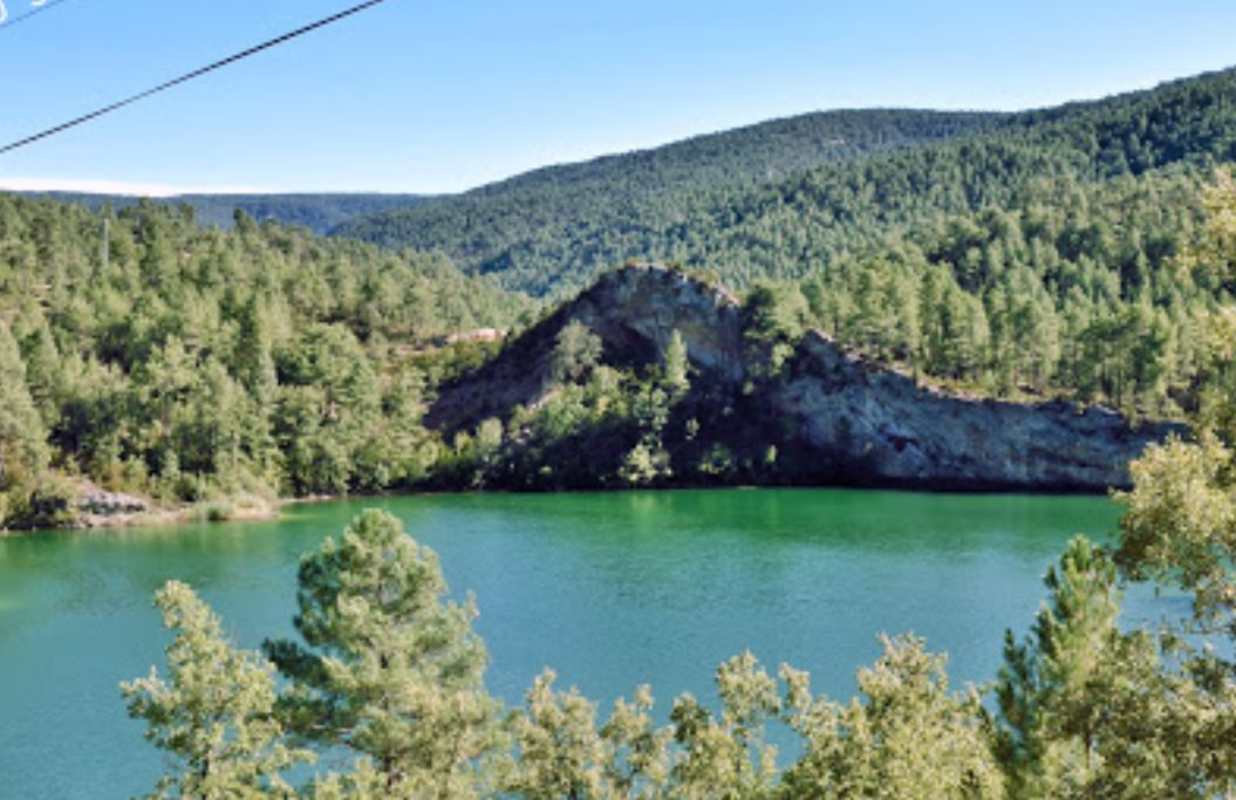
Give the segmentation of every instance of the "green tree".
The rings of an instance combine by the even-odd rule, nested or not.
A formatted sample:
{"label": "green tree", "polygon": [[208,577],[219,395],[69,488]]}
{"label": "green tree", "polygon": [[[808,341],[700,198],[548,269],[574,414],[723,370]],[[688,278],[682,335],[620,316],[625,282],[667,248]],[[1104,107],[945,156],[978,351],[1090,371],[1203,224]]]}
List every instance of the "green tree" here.
{"label": "green tree", "polygon": [[676,328],[672,333],[663,355],[663,362],[664,378],[667,392],[673,397],[680,397],[686,394],[690,387],[689,372],[690,366],[686,344],[680,332]]}
{"label": "green tree", "polygon": [[722,664],[716,672],[716,682],[722,705],[721,717],[716,717],[688,693],[675,700],[671,715],[675,740],[683,751],[672,767],[670,796],[702,800],[706,798],[740,799],[770,797],[776,781],[776,748],[765,742],[765,725],[782,711],[776,681],[764,671],[751,653],[746,652]]}
{"label": "green tree", "polygon": [[285,640],[266,643],[267,653],[294,685],[282,704],[289,726],[304,738],[324,744],[342,744],[357,753],[379,779],[385,796],[404,798],[463,798],[481,796],[484,786],[483,763],[500,745],[495,702],[483,689],[486,648],[470,627],[476,613],[472,602],[460,606],[443,600],[447,590],[436,555],[407,536],[397,518],[373,509],[358,516],[338,541],[328,538],[319,549],[302,559],[298,580],[298,613],[293,621],[305,644]]}
{"label": "green tree", "polygon": [[784,666],[781,673],[788,687],[785,700],[790,724],[805,740],[804,755],[782,776],[781,797],[924,799],[1004,797],[1003,779],[991,751],[990,737],[977,690],[954,695],[949,690],[944,657],[926,652],[922,641],[913,637],[883,638],[884,653],[873,667],[860,670],[858,679],[862,700],[855,698],[845,706],[811,696],[808,675]]}
{"label": "green tree", "polygon": [[751,343],[772,348],[772,372],[776,372],[789,355],[790,349],[803,334],[810,312],[808,302],[796,284],[774,284],[765,282],[755,285],[748,294],[743,304],[744,320],[744,334]]}
{"label": "green tree", "polygon": [[49,465],[50,454],[43,422],[27,387],[25,366],[15,340],[4,323],[0,321],[0,527],[4,526],[9,517],[27,513],[30,497]]}
{"label": "green tree", "polygon": [[511,764],[503,781],[503,790],[526,800],[575,800],[611,798],[619,796],[607,771],[612,759],[611,751],[596,725],[596,707],[573,688],[567,692],[557,692],[552,688],[557,674],[547,669],[536,679],[526,695],[526,709],[515,715],[510,724],[518,755]]}
{"label": "green tree", "polygon": [[51,328],[41,325],[35,332],[26,338],[23,347],[26,365],[26,379],[31,396],[41,416],[46,430],[53,430],[59,425],[61,412],[60,405],[62,390],[62,372],[61,359]]}
{"label": "green tree", "polygon": [[187,585],[170,580],[154,597],[166,627],[177,634],[167,651],[169,680],[163,680],[152,666],[149,676],[120,684],[131,717],[147,723],[146,738],[173,758],[177,769],[163,776],[151,797],[208,799],[278,797],[294,797],[294,792],[280,774],[291,766],[314,759],[310,752],[287,747],[282,740],[283,730],[273,713],[276,696],[273,666],[253,652],[236,650],[224,636],[218,619]]}
{"label": "green tree", "polygon": [[1219,630],[1236,639],[1236,577],[1231,569],[1236,552],[1236,475],[1232,452],[1217,436],[1205,433],[1197,444],[1174,440],[1150,448],[1130,466],[1135,490],[1118,496],[1127,508],[1121,522],[1121,540],[1115,558],[1126,575],[1136,580],[1150,580],[1177,585],[1194,595],[1194,617],[1204,630]]}
{"label": "green tree", "polygon": [[1112,677],[1113,663],[1112,652],[1119,634],[1116,624],[1120,603],[1115,588],[1116,572],[1114,564],[1083,537],[1073,539],[1058,563],[1050,568],[1044,580],[1050,594],[1050,605],[1039,611],[1029,642],[1017,645],[1010,630],[1005,635],[1005,664],[1001,669],[996,692],[1002,719],[998,751],[1009,776],[1015,797],[1040,797],[1061,792],[1066,786],[1075,791],[1091,782],[1098,767],[1096,751],[1103,732],[1105,710],[1100,685]]}
{"label": "green tree", "polygon": [[598,362],[602,354],[603,346],[601,339],[584,324],[576,320],[572,320],[559,331],[552,357],[551,375],[554,382],[577,381],[589,372]]}

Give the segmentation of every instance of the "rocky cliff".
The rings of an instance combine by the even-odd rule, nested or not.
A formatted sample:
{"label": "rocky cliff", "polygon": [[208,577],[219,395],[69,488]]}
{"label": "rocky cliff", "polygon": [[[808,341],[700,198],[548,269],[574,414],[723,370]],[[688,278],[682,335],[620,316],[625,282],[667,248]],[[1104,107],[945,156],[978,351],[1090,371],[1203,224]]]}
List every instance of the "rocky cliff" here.
{"label": "rocky cliff", "polygon": [[1033,405],[957,397],[920,387],[908,376],[873,366],[847,354],[825,336],[812,332],[803,337],[793,377],[775,388],[770,399],[777,412],[793,420],[805,446],[816,449],[834,460],[845,462],[882,483],[950,488],[1000,488],[1096,490],[1129,485],[1128,463],[1150,443],[1182,429],[1167,424],[1145,424],[1134,429],[1120,414],[1098,407],[1080,409],[1074,404],[1061,401]]}
{"label": "rocky cliff", "polygon": [[449,431],[470,427],[488,416],[505,416],[515,405],[535,405],[544,395],[550,384],[552,354],[558,332],[572,320],[585,324],[603,340],[605,363],[628,365],[652,363],[658,359],[676,329],[684,338],[692,366],[727,384],[739,384],[745,375],[741,309],[736,297],[721,289],[710,287],[679,272],[651,265],[628,266],[601,276],[594,285],[527,332],[508,344],[499,358],[444,390],[426,417],[429,427]]}
{"label": "rocky cliff", "polygon": [[472,427],[488,416],[505,417],[516,405],[535,406],[551,391],[550,368],[556,333],[573,320],[585,324],[603,339],[605,363],[634,367],[657,361],[675,330],[683,336],[690,361],[712,397],[731,395],[746,409],[727,424],[778,430],[779,445],[795,466],[786,480],[802,483],[836,483],[930,488],[1100,491],[1129,484],[1128,463],[1149,444],[1183,428],[1156,422],[1135,427],[1117,413],[1096,407],[1082,409],[1071,403],[1018,404],[952,395],[919,385],[913,378],[851,355],[820,332],[807,332],[778,376],[769,378],[762,362],[764,353],[744,338],[744,312],[734,296],[676,271],[645,265],[627,267],[604,275],[596,284],[507,346],[497,359],[443,391],[428,415],[429,425],[447,431]]}

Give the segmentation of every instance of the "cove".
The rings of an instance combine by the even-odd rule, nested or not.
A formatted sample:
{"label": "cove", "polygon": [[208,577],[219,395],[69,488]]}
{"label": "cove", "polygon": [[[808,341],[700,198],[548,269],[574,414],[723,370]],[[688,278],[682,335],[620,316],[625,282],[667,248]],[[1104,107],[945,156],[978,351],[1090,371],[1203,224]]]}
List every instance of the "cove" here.
{"label": "cove", "polygon": [[[399,516],[413,536],[437,550],[454,595],[475,594],[481,614],[476,626],[490,649],[489,689],[510,704],[518,703],[535,675],[547,664],[558,670],[560,688],[576,685],[606,712],[615,697],[651,682],[662,716],[682,690],[712,699],[712,672],[721,661],[749,647],[771,670],[784,661],[812,672],[814,689],[847,699],[854,691],[854,670],[878,656],[877,633],[915,631],[935,650],[948,651],[953,686],[995,677],[1005,627],[1024,632],[1043,598],[1041,575],[1075,532],[1109,542],[1121,509],[1107,498],[1080,496],[960,495],[822,489],[776,489],[530,495],[491,494],[414,496],[291,506],[279,522],[222,524],[88,533],[48,533],[0,539],[0,798],[121,798],[149,790],[161,767],[159,754],[142,740],[142,726],[126,718],[116,684],[162,664],[166,638],[150,598],[169,577],[187,581],[214,607],[239,645],[254,648],[266,636],[290,635],[298,556],[339,532],[361,508],[381,507]],[[1140,593],[1129,600],[1126,616],[1149,617],[1178,602]]]}

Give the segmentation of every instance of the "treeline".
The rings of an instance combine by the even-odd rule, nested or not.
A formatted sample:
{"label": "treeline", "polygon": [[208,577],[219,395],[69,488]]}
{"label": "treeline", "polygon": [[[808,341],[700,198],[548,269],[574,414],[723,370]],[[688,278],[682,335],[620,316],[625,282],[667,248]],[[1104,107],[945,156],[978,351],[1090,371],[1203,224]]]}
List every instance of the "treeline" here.
{"label": "treeline", "polygon": [[[393,211],[354,221],[337,232],[389,245],[407,244],[447,252],[466,272],[496,273],[507,287],[538,294],[583,286],[601,269],[627,259],[681,261],[685,266],[715,269],[731,285],[744,286],[759,278],[798,279],[828,268],[839,258],[877,253],[891,243],[940,226],[952,217],[1023,208],[1090,189],[1073,187],[1162,172],[1204,173],[1236,158],[1236,72],[1224,71],[1095,102],[1013,115],[963,116],[891,111],[844,112],[797,119],[819,123],[818,136],[784,135],[782,129],[795,120],[770,123],[632,155],[543,170],[416,208]],[[818,157],[822,142],[859,143],[858,149],[830,162]],[[1142,251],[1153,264],[1157,244],[1148,231],[1138,231]],[[702,160],[695,153],[707,144],[721,152]],[[1117,271],[1119,252],[1097,265]]]}
{"label": "treeline", "polygon": [[416,478],[436,458],[420,421],[424,371],[411,368],[408,356],[444,334],[479,327],[507,327],[533,308],[528,298],[504,292],[485,280],[465,277],[438,255],[384,252],[356,242],[326,239],[238,215],[234,232],[197,226],[191,210],[145,203],[117,212],[92,213],[77,206],[0,195],[0,526],[64,522],[73,489],[67,482],[81,478],[175,502],[250,493],[261,496],[380,488]]}

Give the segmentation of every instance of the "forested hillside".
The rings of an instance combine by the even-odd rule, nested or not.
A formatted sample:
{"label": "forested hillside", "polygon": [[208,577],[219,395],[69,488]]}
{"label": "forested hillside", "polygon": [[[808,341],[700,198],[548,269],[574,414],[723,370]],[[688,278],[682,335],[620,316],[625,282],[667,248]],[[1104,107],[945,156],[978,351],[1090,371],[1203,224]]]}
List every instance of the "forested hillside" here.
{"label": "forested hillside", "polygon": [[[380,216],[346,228],[376,238],[442,248],[468,270],[494,273],[507,286],[533,292],[561,291],[626,257],[660,257],[738,289],[769,281],[797,325],[815,326],[871,357],[991,395],[1017,397],[1061,394],[1155,417],[1197,411],[1206,375],[1215,368],[1212,331],[1221,328],[1219,310],[1236,287],[1227,273],[1187,256],[1205,232],[1207,186],[1225,180],[1214,171],[1236,159],[1236,73],[1226,70],[1115,98],[998,118],[965,117],[929,130],[947,140],[914,145],[906,135],[892,151],[843,160],[777,180],[727,182],[714,173],[675,185],[676,145],[639,156],[662,168],[601,184],[604,168],[570,167],[593,177],[569,182],[570,171],[547,170],[418,209]],[[802,118],[876,132],[884,123],[948,119],[876,112]],[[729,143],[753,147],[772,131],[757,125]],[[633,166],[635,157],[619,157],[607,164]],[[736,148],[729,159],[744,163]]]}
{"label": "forested hillside", "polygon": [[56,522],[74,491],[60,480],[82,478],[173,502],[249,493],[264,495],[376,488],[416,475],[433,456],[422,449],[426,435],[420,424],[421,373],[393,354],[414,351],[435,337],[480,326],[507,326],[533,306],[526,297],[506,293],[482,279],[464,277],[441,256],[385,252],[354,241],[325,239],[239,215],[232,233],[198,226],[190,209],[143,203],[113,214],[95,214],[77,205],[0,196],[0,525]]}
{"label": "forested hillside", "polygon": [[[1134,418],[1198,419],[1214,414],[1232,380],[1234,274],[1228,257],[1236,148],[1236,73],[1224,72],[1105,101],[1007,117],[899,112],[842,112],[783,121],[641,153],[540,172],[422,207],[448,231],[467,231],[465,251],[392,249],[236,216],[233,231],[200,225],[192,207],[143,202],[117,211],[7,196],[0,201],[0,526],[56,522],[73,492],[63,482],[91,482],[172,503],[235,497],[337,493],[430,485],[544,488],[813,480],[833,473],[788,457],[797,447],[768,405],[796,379],[803,339],[825,335],[856,356],[957,396],[1107,404]],[[690,275],[740,292],[742,345],[734,359],[759,367],[730,392],[694,376],[690,353],[677,346],[634,361],[620,359],[585,326],[540,339],[539,350],[513,362],[537,392],[448,426],[425,425],[424,409],[460,381],[491,391],[472,369],[521,338],[438,347],[452,335],[480,328],[530,327],[537,304],[498,285],[563,292],[635,250],[667,255]],[[526,236],[498,261],[477,262],[485,248]],[[835,162],[767,181],[802,158]],[[497,275],[467,277],[451,260]]]}
{"label": "forested hillside", "polygon": [[653,149],[599,158],[588,162],[544,168],[415,208],[394,210],[344,223],[334,233],[390,246],[405,245],[444,250],[468,272],[498,273],[506,286],[535,294],[546,294],[563,287],[582,287],[599,269],[632,257],[660,257],[673,254],[662,240],[675,228],[706,217],[717,204],[823,164],[851,162],[866,156],[1002,127],[1006,115],[905,110],[862,110],[813,113],[699,137]]}
{"label": "forested hillside", "polygon": [[[336,232],[388,245],[405,244],[447,252],[466,272],[498,274],[505,286],[537,294],[583,285],[599,270],[629,258],[667,260],[717,271],[726,282],[740,287],[760,277],[783,279],[811,276],[842,257],[879,254],[891,243],[909,241],[930,250],[942,229],[955,221],[966,226],[991,209],[1029,215],[1088,194],[1087,204],[1112,205],[1139,191],[1126,181],[1151,173],[1161,180],[1187,182],[1236,156],[1236,73],[1225,71],[1167,84],[1153,90],[1015,115],[988,116],[882,111],[810,115],[597,162],[547,169],[414,209],[394,211],[347,223]],[[1077,263],[1083,257],[1109,272],[1123,269],[1131,248],[1090,249],[1069,230],[1063,239],[1046,241],[1044,257]],[[1117,244],[1133,238],[1152,269],[1179,244],[1181,233],[1164,237],[1157,219],[1152,230],[1124,223],[1114,232]],[[1112,227],[1074,203],[1069,215],[1073,228]],[[1152,216],[1179,214],[1174,208],[1155,206]],[[846,142],[828,159],[828,142]]]}
{"label": "forested hillside", "polygon": [[[408,207],[434,199],[429,195],[360,193],[290,193],[286,194],[186,194],[163,198],[151,198],[147,201],[170,206],[186,205],[192,207],[199,223],[228,229],[232,227],[236,210],[242,211],[258,222],[272,221],[284,224],[303,226],[317,233],[324,233],[356,217],[378,213],[389,209]],[[137,205],[142,199],[138,196],[54,191],[17,193],[29,196],[80,204],[94,210],[110,207],[117,210]]]}

